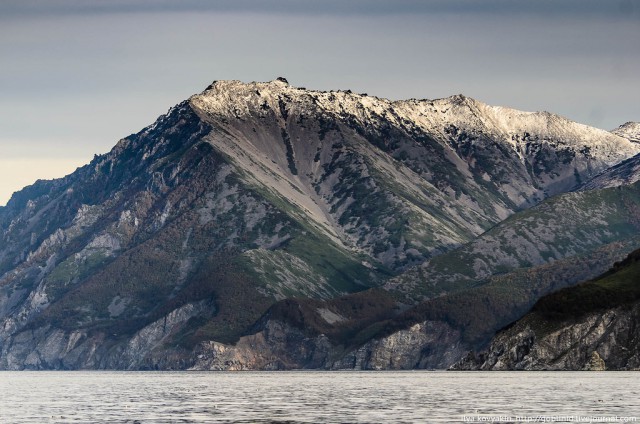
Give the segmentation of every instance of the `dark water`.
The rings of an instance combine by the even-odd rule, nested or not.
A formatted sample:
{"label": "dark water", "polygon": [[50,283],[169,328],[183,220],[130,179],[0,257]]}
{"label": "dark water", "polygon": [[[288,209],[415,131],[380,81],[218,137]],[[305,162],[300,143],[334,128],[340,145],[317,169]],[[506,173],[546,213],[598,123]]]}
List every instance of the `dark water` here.
{"label": "dark water", "polygon": [[185,372],[0,372],[0,422],[5,423],[327,423],[424,423],[451,422],[633,422],[640,421],[640,373],[628,372],[463,373],[439,372],[250,372],[224,373]]}

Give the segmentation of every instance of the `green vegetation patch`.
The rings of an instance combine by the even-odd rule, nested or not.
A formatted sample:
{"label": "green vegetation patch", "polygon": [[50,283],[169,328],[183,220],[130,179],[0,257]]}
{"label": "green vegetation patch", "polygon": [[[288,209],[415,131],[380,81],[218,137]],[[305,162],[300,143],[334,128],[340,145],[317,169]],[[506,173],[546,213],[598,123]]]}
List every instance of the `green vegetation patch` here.
{"label": "green vegetation patch", "polygon": [[92,272],[105,263],[105,261],[110,258],[102,252],[96,251],[81,257],[74,255],[68,258],[56,266],[45,279],[47,299],[51,302],[59,298],[76,284],[89,276]]}
{"label": "green vegetation patch", "polygon": [[546,319],[553,321],[562,321],[579,318],[587,314],[633,304],[640,300],[640,250],[635,250],[624,261],[615,264],[612,269],[597,279],[555,292],[539,300],[532,310]]}
{"label": "green vegetation patch", "polygon": [[287,299],[275,304],[264,317],[268,319],[285,322],[306,332],[309,336],[326,335],[335,346],[344,346],[346,350],[356,347],[369,340],[370,336],[376,333],[379,326],[398,314],[399,310],[398,304],[386,291],[375,288],[325,301],[310,299]]}
{"label": "green vegetation patch", "polygon": [[255,289],[256,283],[254,279],[240,268],[231,257],[213,257],[208,259],[190,281],[182,294],[187,299],[194,300],[211,299],[214,307],[209,315],[205,314],[190,319],[184,329],[174,337],[173,343],[191,349],[199,342],[207,340],[214,340],[224,343],[234,343],[251,328],[273,303],[274,299],[264,295]]}
{"label": "green vegetation patch", "polygon": [[[515,270],[507,274],[493,276],[475,287],[431,299],[421,303],[397,316],[380,327],[375,337],[383,337],[426,320],[442,321],[461,331],[464,341],[475,346],[480,346],[491,338],[495,332],[521,317],[533,306],[537,299],[551,292],[574,284],[589,275],[596,269],[606,270],[612,262],[624,255],[640,242],[640,238],[636,237],[628,240],[609,244],[586,254],[561,260],[533,268]],[[629,297],[631,299],[635,290],[640,290],[633,284],[633,271],[624,271],[628,277],[623,290],[616,294],[614,301]],[[563,317],[572,316],[574,306],[567,306],[563,303],[546,303],[545,309],[552,314],[565,309],[570,312]],[[600,291],[588,293],[594,296],[603,296],[603,299],[592,299],[602,303],[598,307],[603,308],[608,297]],[[557,292],[572,292],[578,286]],[[570,305],[576,300],[567,298],[565,304]],[[640,263],[634,265],[636,270],[640,272]],[[554,300],[554,294],[540,301],[550,298]]]}

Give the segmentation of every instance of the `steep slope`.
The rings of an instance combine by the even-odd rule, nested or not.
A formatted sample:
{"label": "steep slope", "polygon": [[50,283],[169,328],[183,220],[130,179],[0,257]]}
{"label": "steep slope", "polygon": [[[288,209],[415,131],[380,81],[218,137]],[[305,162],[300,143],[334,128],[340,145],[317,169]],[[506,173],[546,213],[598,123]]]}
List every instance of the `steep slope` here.
{"label": "steep slope", "polygon": [[640,146],[610,133],[574,123],[549,113],[529,113],[488,106],[463,96],[433,101],[391,101],[347,92],[316,92],[291,87],[283,78],[269,83],[216,82],[201,94],[193,97],[190,102],[203,120],[218,129],[210,135],[211,143],[225,154],[255,185],[264,187],[277,197],[291,200],[298,214],[327,234],[374,257],[389,267],[402,269],[468,241],[519,209],[533,205],[546,197],[569,189],[598,172],[640,151]]}
{"label": "steep slope", "polygon": [[[391,102],[348,92],[323,93],[293,88],[281,79],[268,83],[217,82],[182,106],[198,113],[202,125],[208,124],[217,130],[207,132],[207,139],[239,168],[248,181],[291,204],[291,210],[335,240],[340,239],[344,244],[362,246],[389,264],[398,266],[413,256],[418,262],[431,252],[440,253],[443,246],[454,246],[468,240],[501,220],[523,205],[532,204],[544,197],[542,190],[554,195],[554,186],[575,185],[575,176],[586,177],[640,151],[637,145],[602,131],[576,124],[547,113],[529,113],[487,106],[471,99],[460,96],[434,101]],[[2,211],[6,222],[11,221],[11,211],[24,207],[29,197],[47,192],[51,184],[42,183],[21,194]],[[392,238],[407,231],[409,239],[386,244],[379,239]],[[413,220],[411,227],[395,218],[396,214]],[[37,229],[36,234],[49,234],[48,229]],[[550,156],[565,155],[561,160]],[[410,208],[400,204],[414,203]]]}
{"label": "steep slope", "polygon": [[[601,172],[579,186],[578,190],[588,190],[632,184],[640,179],[640,156],[637,155]],[[640,123],[627,122],[611,132],[636,143],[640,143]]]}
{"label": "steep slope", "polygon": [[[256,321],[274,301],[290,296],[329,297],[362,289],[384,277],[370,265],[364,266],[361,257],[290,216],[282,205],[274,205],[239,179],[234,167],[202,138],[212,130],[184,103],[140,133],[121,141],[108,156],[100,157],[63,180],[39,183],[14,196],[3,212],[2,276],[0,280],[0,305],[2,362],[5,368],[140,367],[145,353],[176,336],[179,345],[187,347],[203,339],[232,340]],[[140,338],[145,340],[145,348],[138,348]]]}
{"label": "steep slope", "polygon": [[591,190],[610,187],[614,187],[632,184],[640,180],[640,155],[637,155],[603,171],[580,186],[577,190]]}
{"label": "steep slope", "polygon": [[[520,209],[532,206],[547,196],[576,186],[580,181],[640,151],[637,145],[624,138],[577,124],[547,113],[527,113],[491,107],[461,96],[435,101],[391,101],[349,92],[317,92],[292,87],[283,79],[265,83],[216,82],[203,92],[176,106],[146,129],[120,141],[113,150],[63,179],[39,182],[15,194],[0,212],[0,360],[1,368],[186,368],[195,365],[194,351],[207,342],[231,343],[254,331],[260,318],[290,297],[326,300],[380,286],[388,277],[467,242]],[[372,316],[338,310],[337,314],[360,323],[354,328],[365,331]],[[382,299],[379,319],[400,313],[395,302]],[[597,234],[598,244],[607,237]]]}
{"label": "steep slope", "polygon": [[530,370],[543,369],[571,370],[592,369],[612,369],[617,370],[640,369],[640,287],[638,283],[640,274],[640,250],[636,250],[606,273],[597,279],[555,292],[539,300],[530,313],[497,335],[486,351],[476,355],[472,353],[454,367],[458,369],[478,369],[491,370],[524,369]]}
{"label": "steep slope", "polygon": [[[254,330],[254,334],[245,337],[235,346],[213,343],[201,345],[199,353],[204,357],[193,366],[197,369],[278,369],[282,368],[381,369],[446,368],[458,361],[467,351],[481,349],[500,328],[523,316],[540,297],[560,288],[570,286],[603,273],[615,262],[622,259],[640,243],[639,211],[640,187],[636,184],[628,187],[560,195],[528,210],[518,213],[469,244],[432,259],[423,269],[411,270],[385,283],[384,290],[368,291],[367,298],[372,306],[370,315],[364,312],[354,316],[351,308],[338,308],[331,302],[280,304],[269,311]],[[342,298],[342,305],[360,304],[352,295]],[[481,269],[473,266],[476,260],[486,265]],[[399,305],[388,300],[401,300]]]}
{"label": "steep slope", "polygon": [[609,243],[620,241],[640,235],[640,184],[615,188],[569,193],[557,196],[529,209],[512,216],[464,246],[434,258],[386,282],[384,287],[408,303],[431,298],[447,293],[463,290],[482,284],[490,276],[510,272],[519,268],[529,268],[572,256],[585,254]]}

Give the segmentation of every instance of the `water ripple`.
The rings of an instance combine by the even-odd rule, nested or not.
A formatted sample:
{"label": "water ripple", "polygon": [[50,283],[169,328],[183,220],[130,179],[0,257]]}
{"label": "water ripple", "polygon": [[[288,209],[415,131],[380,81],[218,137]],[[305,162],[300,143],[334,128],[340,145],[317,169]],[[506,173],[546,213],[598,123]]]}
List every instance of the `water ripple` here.
{"label": "water ripple", "polygon": [[575,372],[466,373],[414,371],[410,372],[103,372],[0,372],[0,421],[14,423],[216,423],[435,423],[492,420],[496,422],[516,422],[514,417],[557,417],[567,416],[582,417],[640,417],[640,380],[637,373],[629,372],[601,373]]}

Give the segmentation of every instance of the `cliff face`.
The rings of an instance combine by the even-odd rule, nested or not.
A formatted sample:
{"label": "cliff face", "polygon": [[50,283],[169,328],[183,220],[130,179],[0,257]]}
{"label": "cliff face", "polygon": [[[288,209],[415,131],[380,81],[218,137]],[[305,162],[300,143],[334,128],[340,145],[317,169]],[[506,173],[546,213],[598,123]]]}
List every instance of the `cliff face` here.
{"label": "cliff face", "polygon": [[633,306],[590,314],[575,322],[569,321],[554,325],[554,330],[544,334],[536,330],[545,325],[535,313],[495,337],[486,351],[478,354],[471,353],[451,368],[457,370],[636,370],[640,370],[640,302]]}
{"label": "cliff face", "polygon": [[469,353],[466,358],[454,365],[452,369],[509,370],[594,370],[605,368],[611,370],[640,369],[640,250],[636,250],[621,262],[617,262],[612,269],[596,279],[554,292],[540,299],[529,313],[508,328],[498,333],[486,350],[480,353]]}
{"label": "cliff face", "polygon": [[0,364],[1,369],[14,370],[30,369],[35,370],[52,369],[56,370],[73,369],[120,369],[127,370],[150,369],[185,369],[193,365],[195,360],[191,352],[184,349],[167,348],[164,344],[170,342],[176,331],[183,329],[189,319],[202,315],[213,306],[208,301],[193,304],[189,303],[171,312],[161,319],[151,323],[130,336],[123,337],[116,334],[109,335],[85,330],[66,331],[47,325],[33,330],[21,332],[2,346],[2,360]]}
{"label": "cliff face", "polygon": [[191,370],[268,370],[291,369],[372,370],[400,370],[442,368],[453,362],[465,352],[461,345],[459,332],[442,322],[427,321],[417,324],[386,337],[369,341],[355,350],[345,351],[344,346],[334,346],[326,335],[308,337],[300,330],[281,322],[270,321],[263,330],[255,334],[241,338],[237,344],[230,346],[214,342],[203,343],[196,352],[197,359]]}

